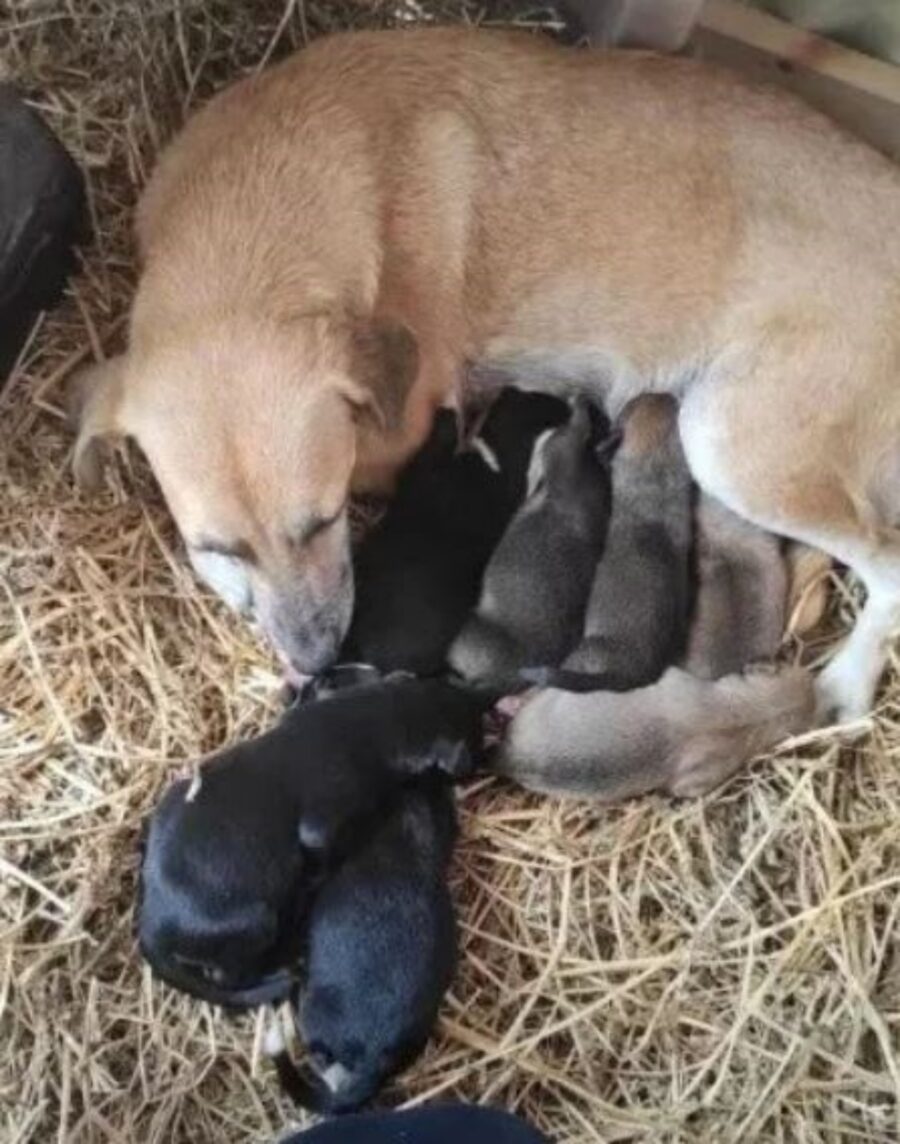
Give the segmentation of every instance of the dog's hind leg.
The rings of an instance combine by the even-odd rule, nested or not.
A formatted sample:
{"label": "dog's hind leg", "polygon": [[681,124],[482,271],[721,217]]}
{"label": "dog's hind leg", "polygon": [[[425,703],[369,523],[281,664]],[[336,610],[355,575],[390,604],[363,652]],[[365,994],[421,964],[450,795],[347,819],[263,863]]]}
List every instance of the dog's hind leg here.
{"label": "dog's hind leg", "polygon": [[867,575],[857,566],[867,589],[867,600],[848,639],[820,675],[817,686],[820,715],[825,719],[851,720],[864,716],[872,707],[876,690],[889,650],[892,638],[900,628],[900,563],[892,560],[890,569],[872,571]]}
{"label": "dog's hind leg", "polygon": [[[689,392],[681,409],[680,426],[688,463],[700,486],[740,515],[766,529],[822,549],[854,571],[864,583],[869,597],[846,643],[819,677],[817,688],[820,719],[852,721],[870,712],[891,639],[900,624],[900,535],[885,516],[877,494],[878,459],[893,447],[900,418],[900,408],[885,407],[886,390],[875,369],[862,384],[848,372],[843,378],[834,372],[837,362],[822,360],[829,350],[828,331],[820,330],[819,352],[799,353],[796,342],[755,355],[752,369],[704,379]],[[857,371],[864,356],[858,354]]]}

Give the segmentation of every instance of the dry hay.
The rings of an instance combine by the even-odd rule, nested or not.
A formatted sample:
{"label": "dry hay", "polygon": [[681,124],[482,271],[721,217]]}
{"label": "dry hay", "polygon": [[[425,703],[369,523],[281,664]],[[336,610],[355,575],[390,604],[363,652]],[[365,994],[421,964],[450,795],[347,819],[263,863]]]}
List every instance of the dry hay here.
{"label": "dry hay", "polygon": [[[237,72],[327,29],[422,16],[414,0],[399,14],[346,0],[239,3],[234,0],[23,0],[0,9],[0,53],[88,168],[99,236],[68,304],[38,330],[0,404],[0,875],[2,886],[0,1121],[3,1142],[269,1142],[297,1118],[275,1089],[253,1018],[231,1019],[151,982],[134,953],[131,910],[140,822],[182,761],[265,724],[274,712],[274,665],[254,637],[197,588],[179,557],[175,535],[146,471],[134,457],[105,497],[88,504],[71,487],[60,383],[74,364],[117,343],[133,274],[128,228],[130,206],[156,148],[188,105]],[[394,1094],[398,1100],[464,1096],[524,1111],[561,1144],[595,1141],[892,1141],[897,1139],[899,968],[898,948],[900,688],[892,676],[871,733],[841,754],[834,738],[822,734],[757,764],[714,798],[682,806],[653,798],[610,809],[534,797],[485,780],[463,794],[464,836],[455,877],[465,942],[461,969],[434,1044]],[[835,634],[855,612],[855,598],[838,584],[826,628]],[[475,19],[479,12],[442,8],[440,18]]]}

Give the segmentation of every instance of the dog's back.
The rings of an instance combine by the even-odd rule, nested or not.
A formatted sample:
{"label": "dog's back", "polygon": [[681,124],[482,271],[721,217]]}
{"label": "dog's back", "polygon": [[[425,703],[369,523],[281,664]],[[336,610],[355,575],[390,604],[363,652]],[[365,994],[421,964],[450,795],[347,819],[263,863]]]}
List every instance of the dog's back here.
{"label": "dog's back", "polygon": [[696,590],[694,611],[684,664],[686,669],[700,678],[713,679],[740,671],[750,664],[768,662],[774,658],[784,634],[787,591],[787,570],[779,539],[737,516],[713,498],[701,493],[698,502],[696,522]]}

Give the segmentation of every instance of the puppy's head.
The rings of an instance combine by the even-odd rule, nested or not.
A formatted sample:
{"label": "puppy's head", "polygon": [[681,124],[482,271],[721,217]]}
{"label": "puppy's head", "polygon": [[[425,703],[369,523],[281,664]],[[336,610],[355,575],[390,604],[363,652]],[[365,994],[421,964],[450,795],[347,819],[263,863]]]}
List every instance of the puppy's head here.
{"label": "puppy's head", "polygon": [[251,758],[240,758],[232,776],[239,781],[216,782],[223,776],[201,769],[193,781],[181,780],[169,789],[150,820],[141,870],[138,930],[140,951],[160,978],[186,992],[218,1004],[244,1006],[285,997],[290,990],[302,940],[302,918],[312,897],[314,874],[291,814],[278,807],[285,797],[276,786],[267,791],[265,777],[255,776]]}
{"label": "puppy's head", "polygon": [[408,1066],[424,1049],[428,1036],[428,1029],[420,1027],[412,1017],[407,1018],[407,1028],[395,1021],[391,1028],[382,1021],[360,1021],[359,1012],[367,1003],[360,995],[352,996],[328,985],[308,992],[300,1011],[298,1024],[306,1041],[314,1077],[313,1086],[318,1093],[314,1106],[335,1113],[353,1111],[370,1101],[387,1079]]}
{"label": "puppy's head", "polygon": [[533,453],[529,474],[529,495],[543,488],[551,495],[569,497],[574,489],[590,488],[597,484],[598,473],[603,472],[603,466],[594,449],[607,429],[606,417],[588,400],[580,397],[573,403],[571,416],[567,423],[543,435],[538,440]]}
{"label": "puppy's head", "polygon": [[194,569],[226,602],[257,621],[285,659],[298,673],[314,673],[334,661],[354,604],[347,510],[354,468],[401,426],[406,395],[416,370],[415,344],[408,333],[395,327],[362,329],[353,322],[314,316],[283,323],[217,324],[214,329],[180,329],[150,345],[138,339],[129,353],[82,377],[78,402],[79,433],[75,450],[76,478],[87,487],[99,481],[103,441],[116,436],[133,436],[147,456],[183,537]]}

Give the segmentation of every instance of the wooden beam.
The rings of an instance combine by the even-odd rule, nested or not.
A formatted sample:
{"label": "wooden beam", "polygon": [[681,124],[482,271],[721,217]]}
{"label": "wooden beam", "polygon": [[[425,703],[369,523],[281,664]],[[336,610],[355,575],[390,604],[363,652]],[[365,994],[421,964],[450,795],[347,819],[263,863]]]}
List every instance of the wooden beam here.
{"label": "wooden beam", "polygon": [[789,64],[836,80],[883,99],[900,103],[900,68],[838,44],[808,30],[796,27],[769,14],[733,0],[706,0],[699,18],[700,27],[771,55]]}
{"label": "wooden beam", "polygon": [[864,55],[733,0],[706,0],[692,38],[693,53],[727,65],[747,75],[791,90],[885,153],[900,160],[900,67]]}

